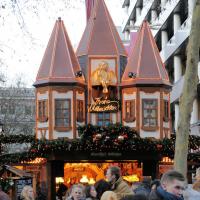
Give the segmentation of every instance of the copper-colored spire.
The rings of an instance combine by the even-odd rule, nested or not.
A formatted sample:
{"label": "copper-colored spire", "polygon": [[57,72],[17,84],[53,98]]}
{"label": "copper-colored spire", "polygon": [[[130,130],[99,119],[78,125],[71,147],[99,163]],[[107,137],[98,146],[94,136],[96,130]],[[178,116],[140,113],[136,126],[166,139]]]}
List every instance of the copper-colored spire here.
{"label": "copper-colored spire", "polygon": [[55,24],[44,55],[38,72],[34,86],[37,86],[45,84],[60,83],[80,83],[84,84],[84,78],[82,74],[81,73],[81,69],[80,67],[72,46],[66,30],[63,21],[59,17]]}
{"label": "copper-colored spire", "polygon": [[131,51],[128,62],[123,75],[122,78],[122,86],[129,85],[138,85],[153,84],[170,85],[169,80],[168,74],[162,61],[156,44],[150,29],[147,21],[144,21],[138,33],[137,41],[132,49],[132,53]]}
{"label": "copper-colored spire", "polygon": [[97,0],[99,1],[95,1],[94,8],[91,15],[90,19],[89,19],[81,40],[78,47],[77,52],[77,56],[88,55],[127,55],[121,40],[114,24],[109,13],[105,4],[104,0]]}

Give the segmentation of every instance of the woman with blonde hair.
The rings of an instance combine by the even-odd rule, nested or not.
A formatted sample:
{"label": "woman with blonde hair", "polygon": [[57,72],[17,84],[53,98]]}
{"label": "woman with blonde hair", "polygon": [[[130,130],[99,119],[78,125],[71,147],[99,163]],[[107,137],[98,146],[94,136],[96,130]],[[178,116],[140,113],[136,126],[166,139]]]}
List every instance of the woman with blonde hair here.
{"label": "woman with blonde hair", "polygon": [[112,191],[105,191],[102,195],[100,200],[118,200],[116,193]]}
{"label": "woman with blonde hair", "polygon": [[34,195],[33,188],[30,186],[27,185],[23,187],[25,188],[22,189],[21,195],[21,199],[24,200],[35,200]]}

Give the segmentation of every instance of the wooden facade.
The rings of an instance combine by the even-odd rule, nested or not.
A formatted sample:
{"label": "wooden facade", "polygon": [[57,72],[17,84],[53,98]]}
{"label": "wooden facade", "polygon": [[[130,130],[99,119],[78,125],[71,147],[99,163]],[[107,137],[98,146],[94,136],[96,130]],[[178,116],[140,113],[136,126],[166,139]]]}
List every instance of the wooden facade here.
{"label": "wooden facade", "polygon": [[[170,91],[171,87],[166,69],[162,62],[154,40],[147,22],[142,23],[135,46],[131,53],[127,64],[127,54],[104,2],[103,0],[96,2],[94,9],[88,22],[77,50],[75,54],[65,28],[63,21],[59,18],[56,22],[39,70],[34,86],[36,87],[36,138],[40,139],[44,138],[50,140],[61,138],[66,138],[73,139],[78,137],[77,128],[78,126],[90,123],[94,125],[106,126],[110,123],[121,123],[132,128],[137,130],[141,137],[153,137],[159,139],[170,136],[171,132],[170,107]],[[160,159],[158,155],[135,155],[131,152],[101,152],[105,154],[91,154],[94,152],[81,152],[77,153],[70,152],[70,154],[56,154],[50,155],[47,165],[47,172],[51,178],[48,182],[49,190],[48,199],[54,199],[55,195],[55,177],[58,176],[57,171],[63,173],[63,164],[67,162],[106,162],[110,160],[122,162],[126,160],[137,160],[143,164],[143,175],[148,175],[154,178],[158,171],[158,162]],[[89,112],[88,109],[92,105],[96,108],[95,112]],[[119,103],[119,107],[117,111],[114,103]],[[95,105],[98,97],[100,103]],[[62,166],[60,170],[56,170],[58,166]]]}

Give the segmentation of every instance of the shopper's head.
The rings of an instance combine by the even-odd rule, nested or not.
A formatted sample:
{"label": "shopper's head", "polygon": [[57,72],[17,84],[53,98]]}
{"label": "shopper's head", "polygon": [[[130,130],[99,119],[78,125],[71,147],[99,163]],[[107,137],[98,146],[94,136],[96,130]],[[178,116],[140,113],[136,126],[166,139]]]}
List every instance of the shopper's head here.
{"label": "shopper's head", "polygon": [[79,184],[75,184],[77,185],[73,185],[71,191],[71,196],[72,196],[74,200],[79,200],[83,198],[84,194],[83,190],[83,186]]}
{"label": "shopper's head", "polygon": [[163,174],[163,175],[161,179],[161,184],[163,189],[169,193],[173,194],[174,195],[179,197],[180,196],[184,193],[183,192],[185,184],[185,179],[183,175],[179,172],[174,170],[171,170],[167,172]]}
{"label": "shopper's head", "polygon": [[110,190],[110,184],[106,181],[103,179],[101,179],[94,184],[96,185],[94,185],[97,192],[97,198],[100,199],[103,193],[106,191]]}
{"label": "shopper's head", "polygon": [[97,196],[97,192],[94,186],[92,185],[88,185],[90,186],[86,186],[85,190],[85,194],[86,198],[92,197],[90,198],[96,198]]}
{"label": "shopper's head", "polygon": [[106,177],[109,183],[110,181],[111,183],[117,180],[118,180],[121,175],[121,169],[119,167],[115,166],[110,166],[112,167],[109,167],[106,174]]}
{"label": "shopper's head", "polygon": [[22,189],[21,195],[22,199],[27,200],[34,200],[34,195],[33,188],[30,186],[27,185],[23,187],[25,188]]}

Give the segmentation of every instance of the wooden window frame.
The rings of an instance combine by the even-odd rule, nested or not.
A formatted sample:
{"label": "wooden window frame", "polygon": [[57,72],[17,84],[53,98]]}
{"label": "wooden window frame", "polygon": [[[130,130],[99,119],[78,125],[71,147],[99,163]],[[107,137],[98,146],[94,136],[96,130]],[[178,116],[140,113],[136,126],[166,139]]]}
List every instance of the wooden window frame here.
{"label": "wooden window frame", "polygon": [[166,123],[167,122],[169,121],[169,101],[168,100],[164,100],[163,105],[163,116],[164,114],[163,119]]}
{"label": "wooden window frame", "polygon": [[[134,122],[135,120],[135,100],[125,100],[124,103],[124,121],[127,122]],[[130,110],[128,113],[127,110],[130,109]]]}
{"label": "wooden window frame", "polygon": [[98,124],[101,120],[103,125],[101,126],[108,126],[104,123],[106,123],[105,118],[104,116],[107,114],[109,114],[109,123],[112,123],[111,118],[111,113],[106,112],[102,112],[101,114],[103,114],[103,115],[102,119],[99,119],[99,115],[100,113],[97,113],[96,119],[97,121],[97,125],[99,126]]}
{"label": "wooden window frame", "polygon": [[44,122],[48,121],[48,116],[47,115],[48,111],[48,107],[47,100],[39,100],[38,103],[38,118],[39,122]]}
{"label": "wooden window frame", "polygon": [[[58,98],[56,99],[55,100],[55,107],[54,105],[55,111],[55,115],[53,116],[55,116],[54,120],[55,120],[55,125],[54,129],[57,131],[62,132],[68,131],[72,129],[71,124],[71,99],[68,99]],[[57,118],[56,113],[56,101],[63,101],[63,102],[67,101],[69,105],[69,108],[61,109],[62,114],[61,112],[61,114],[63,115],[63,109],[64,110],[68,110],[69,125],[67,126],[64,125],[64,124],[60,126],[57,125],[56,122],[57,121],[56,118],[57,120],[56,116]],[[62,118],[60,117],[57,119],[62,119],[64,120],[64,117],[62,116]]]}
{"label": "wooden window frame", "polygon": [[84,122],[84,113],[85,115],[84,110],[84,100],[78,99],[77,102],[77,122],[82,122],[80,123]]}
{"label": "wooden window frame", "polygon": [[[148,131],[156,131],[158,128],[158,100],[156,99],[142,99],[142,129]],[[151,110],[155,110],[155,113],[156,117],[154,118],[146,118],[149,119],[154,119],[156,120],[156,124],[157,125],[153,126],[148,125],[150,126],[145,126],[144,123],[144,118],[145,120],[144,116],[144,112],[146,109]],[[146,108],[145,110],[144,103],[148,101],[156,101],[156,107],[152,108]]]}

